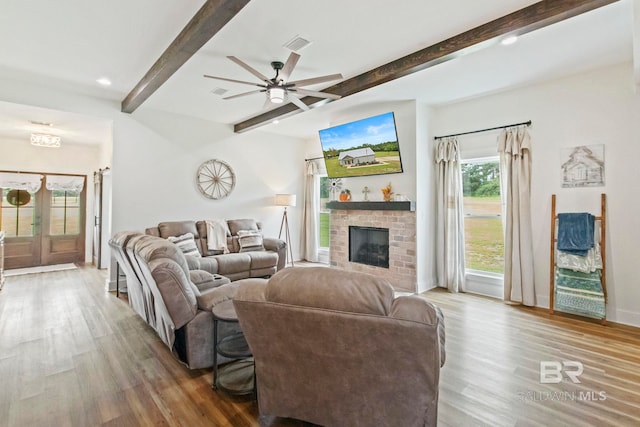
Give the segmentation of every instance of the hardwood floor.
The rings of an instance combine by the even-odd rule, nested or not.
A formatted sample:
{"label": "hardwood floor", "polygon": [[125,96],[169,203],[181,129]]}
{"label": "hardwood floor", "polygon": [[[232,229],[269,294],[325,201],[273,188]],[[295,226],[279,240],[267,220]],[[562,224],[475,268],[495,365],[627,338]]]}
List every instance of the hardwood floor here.
{"label": "hardwood floor", "polygon": [[[104,291],[104,273],[88,267],[67,271],[8,277],[0,297],[0,426],[130,426],[145,425],[238,427],[249,426],[310,426],[299,421],[259,416],[255,402],[230,398],[211,389],[211,369],[190,371],[177,362],[166,347],[149,327],[135,315],[124,300]],[[488,298],[435,291],[424,295],[444,311],[447,334],[447,361],[441,372],[439,410],[439,426],[559,426],[640,426],[640,330],[628,327],[606,326],[562,316],[550,316],[544,311],[513,307]],[[565,377],[560,384],[540,384],[540,361],[578,361],[585,367],[576,384]]]}

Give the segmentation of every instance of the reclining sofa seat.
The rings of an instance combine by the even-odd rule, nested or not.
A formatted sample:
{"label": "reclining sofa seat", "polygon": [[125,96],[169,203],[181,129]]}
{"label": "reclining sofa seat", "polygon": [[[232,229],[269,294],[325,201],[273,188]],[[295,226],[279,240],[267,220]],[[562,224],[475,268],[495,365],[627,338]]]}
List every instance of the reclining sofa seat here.
{"label": "reclining sofa seat", "polygon": [[261,414],[294,418],[326,426],[404,426],[436,426],[437,420],[438,386],[440,369],[445,360],[444,341],[444,320],[440,310],[423,298],[416,296],[394,298],[393,288],[386,280],[367,274],[320,267],[309,268],[298,267],[282,270],[268,280],[266,286],[256,283],[241,283],[233,300],[239,321],[255,360],[259,409]]}
{"label": "reclining sofa seat", "polygon": [[[211,275],[205,272],[189,270],[185,256],[173,243],[161,238],[131,232],[128,238],[115,234],[113,240],[113,245],[126,239],[126,257],[118,260],[129,264],[126,270],[140,279],[144,304],[148,307],[147,316],[142,316],[157,333],[161,339],[171,350],[176,357],[191,369],[207,368],[213,366],[213,320],[211,309],[213,305],[233,297],[238,283],[231,283],[213,287],[213,279],[206,284],[203,278]],[[221,336],[237,332],[239,327],[233,324],[224,324],[219,327]],[[195,285],[191,277],[196,277],[201,280],[200,288]],[[218,358],[219,363],[229,362],[227,358]]]}
{"label": "reclining sofa seat", "polygon": [[229,231],[227,238],[227,247],[231,253],[223,254],[219,251],[209,251],[207,240],[207,221],[190,221],[192,220],[162,222],[156,227],[152,227],[145,230],[146,234],[164,238],[181,236],[187,233],[192,233],[197,247],[201,257],[187,256],[189,268],[203,270],[213,274],[219,274],[227,277],[233,281],[251,277],[263,277],[272,275],[284,268],[286,260],[286,243],[280,239],[263,237],[264,251],[239,252],[238,231],[262,231],[262,224],[252,219],[227,220]]}
{"label": "reclining sofa seat", "polygon": [[115,234],[109,241],[109,245],[116,260],[119,266],[125,274],[127,281],[127,292],[129,304],[138,315],[148,323],[150,323],[150,311],[147,300],[144,294],[142,278],[138,276],[137,272],[135,271],[128,254],[126,248],[131,238],[143,235],[138,232],[123,231]]}

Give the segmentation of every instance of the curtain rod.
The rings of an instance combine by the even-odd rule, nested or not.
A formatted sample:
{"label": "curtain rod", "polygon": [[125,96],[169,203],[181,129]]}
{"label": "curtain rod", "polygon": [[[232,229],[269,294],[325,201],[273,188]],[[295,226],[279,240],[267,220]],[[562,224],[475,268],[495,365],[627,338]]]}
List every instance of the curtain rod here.
{"label": "curtain rod", "polygon": [[494,127],[478,130],[459,133],[449,135],[441,136],[437,136],[433,139],[441,139],[451,137],[464,135],[477,133],[495,130],[502,129],[510,127],[514,127],[523,125],[530,126],[532,125],[532,121],[530,120],[526,122]]}
{"label": "curtain rod", "polygon": [[323,156],[319,156],[321,157],[317,157],[305,159],[305,161],[309,161],[321,159],[325,159],[324,158]]}

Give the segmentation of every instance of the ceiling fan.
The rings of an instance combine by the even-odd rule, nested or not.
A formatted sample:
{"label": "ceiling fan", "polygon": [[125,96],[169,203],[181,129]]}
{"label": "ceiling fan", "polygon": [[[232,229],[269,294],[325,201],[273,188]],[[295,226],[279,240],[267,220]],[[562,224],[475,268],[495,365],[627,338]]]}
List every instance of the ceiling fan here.
{"label": "ceiling fan", "polygon": [[289,81],[289,77],[301,56],[292,51],[285,64],[279,61],[271,61],[271,66],[275,72],[275,77],[270,79],[244,62],[234,56],[228,56],[229,59],[239,65],[262,81],[264,83],[255,83],[208,75],[204,75],[204,77],[260,87],[261,89],[255,90],[226,97],[222,99],[228,100],[257,93],[266,93],[267,97],[265,104],[265,108],[272,104],[279,104],[285,102],[291,102],[304,111],[310,108],[297,96],[309,96],[337,100],[342,96],[323,92],[315,91],[302,88],[301,86],[312,85],[344,78],[341,74],[334,74],[318,77],[293,81]]}

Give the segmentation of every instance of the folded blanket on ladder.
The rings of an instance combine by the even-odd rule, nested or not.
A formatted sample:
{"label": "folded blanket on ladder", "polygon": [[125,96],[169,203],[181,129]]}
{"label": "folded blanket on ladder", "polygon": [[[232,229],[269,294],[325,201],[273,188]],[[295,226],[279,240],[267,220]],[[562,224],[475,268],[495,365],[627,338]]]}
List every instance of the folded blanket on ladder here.
{"label": "folded blanket on ladder", "polygon": [[557,248],[562,251],[582,256],[586,256],[589,249],[594,247],[594,239],[595,217],[588,213],[558,213],[558,235]]}
{"label": "folded blanket on ladder", "polygon": [[559,311],[565,312],[598,319],[606,318],[605,301],[601,280],[601,270],[589,273],[583,273],[561,268],[555,268],[555,309]]}

